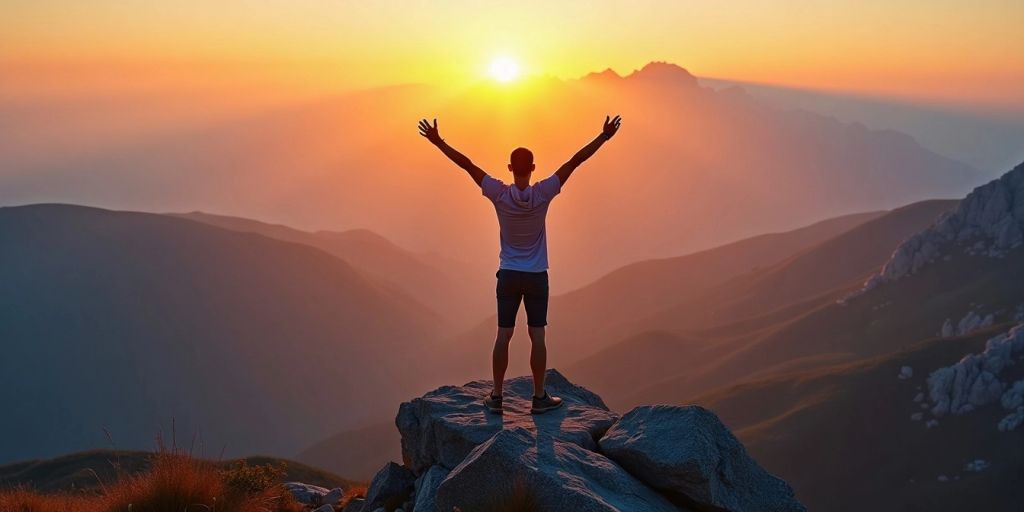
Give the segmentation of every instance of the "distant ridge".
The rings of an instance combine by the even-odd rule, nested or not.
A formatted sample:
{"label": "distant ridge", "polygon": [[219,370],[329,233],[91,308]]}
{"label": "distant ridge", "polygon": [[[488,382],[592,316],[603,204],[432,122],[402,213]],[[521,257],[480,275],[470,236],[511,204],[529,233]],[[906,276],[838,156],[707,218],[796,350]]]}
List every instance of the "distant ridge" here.
{"label": "distant ridge", "polygon": [[[0,456],[8,460],[49,456],[102,445],[104,427],[125,449],[151,446],[153,434],[176,420],[179,432],[200,433],[208,446],[225,447],[227,456],[256,452],[295,453],[311,439],[323,439],[346,424],[355,426],[389,408],[378,404],[388,396],[398,399],[421,378],[421,365],[414,364],[431,345],[429,334],[440,324],[435,314],[403,292],[382,286],[348,263],[314,247],[165,215],[51,204],[0,208],[0,282],[0,332],[6,351],[0,362],[0,374],[5,381],[31,385],[0,386],[0,401],[14,420],[0,423]],[[400,382],[390,378],[399,368],[404,377]],[[373,385],[372,397],[361,391]]]}

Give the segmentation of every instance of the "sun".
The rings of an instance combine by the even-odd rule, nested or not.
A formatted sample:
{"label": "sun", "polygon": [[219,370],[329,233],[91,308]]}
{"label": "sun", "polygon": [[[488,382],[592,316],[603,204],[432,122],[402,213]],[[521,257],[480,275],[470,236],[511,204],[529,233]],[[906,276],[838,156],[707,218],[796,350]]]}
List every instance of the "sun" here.
{"label": "sun", "polygon": [[490,64],[490,74],[493,79],[499,82],[506,83],[510,82],[518,78],[520,71],[519,65],[517,61],[510,57],[504,56],[493,58]]}

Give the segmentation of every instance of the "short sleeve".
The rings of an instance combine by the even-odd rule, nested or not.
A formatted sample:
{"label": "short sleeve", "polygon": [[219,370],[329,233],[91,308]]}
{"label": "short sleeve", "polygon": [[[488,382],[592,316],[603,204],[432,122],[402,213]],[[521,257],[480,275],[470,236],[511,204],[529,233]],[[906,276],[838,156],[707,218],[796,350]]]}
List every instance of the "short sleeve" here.
{"label": "short sleeve", "polygon": [[492,201],[496,201],[500,195],[505,186],[503,182],[490,176],[485,174],[485,175],[481,181],[482,194]]}
{"label": "short sleeve", "polygon": [[536,183],[535,186],[536,191],[540,194],[539,198],[543,201],[549,201],[559,194],[561,187],[561,181],[557,175],[555,173],[549,177]]}

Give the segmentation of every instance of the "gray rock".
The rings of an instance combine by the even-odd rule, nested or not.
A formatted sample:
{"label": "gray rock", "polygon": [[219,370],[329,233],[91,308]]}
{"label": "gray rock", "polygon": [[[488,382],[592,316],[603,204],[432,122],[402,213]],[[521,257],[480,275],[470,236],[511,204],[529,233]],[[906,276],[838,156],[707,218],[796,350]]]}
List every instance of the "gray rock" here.
{"label": "gray rock", "polygon": [[638,407],[623,416],[598,442],[603,453],[645,483],[671,497],[678,503],[693,503],[701,507],[739,512],[771,510],[777,512],[806,510],[795,498],[793,491],[787,483],[769,474],[750,457],[743,446],[713,413],[701,407],[657,405]]}
{"label": "gray rock", "polygon": [[1017,409],[1004,417],[997,424],[998,431],[1008,432],[1014,430],[1024,423],[1024,406],[1016,408]]}
{"label": "gray rock", "polygon": [[367,490],[365,501],[362,510],[373,510],[378,507],[395,508],[405,501],[413,489],[415,478],[410,469],[390,461],[375,475]]}
{"label": "gray rock", "polygon": [[940,337],[946,338],[951,337],[955,335],[955,330],[952,324],[951,319],[947,318],[943,324],[941,328],[939,333]]}
{"label": "gray rock", "polygon": [[284,486],[298,502],[310,506],[315,506],[325,502],[323,498],[331,492],[328,489],[321,487],[300,482],[286,482]]}
{"label": "gray rock", "polygon": [[1007,410],[1014,410],[1024,404],[1024,379],[1015,382],[1005,391],[1000,400],[1002,407]]}
{"label": "gray rock", "polygon": [[938,259],[942,252],[955,244],[965,247],[969,253],[1001,258],[1008,251],[1024,246],[1024,164],[1020,164],[999,178],[976,188],[962,200],[955,211],[941,217],[929,228],[909,238],[899,245],[881,271],[865,283],[864,291],[915,273],[928,264]]}
{"label": "gray rock", "polygon": [[665,498],[643,484],[606,457],[568,441],[564,441],[547,433],[521,427],[513,427],[499,432],[473,450],[443,481],[437,491],[437,510],[449,511],[456,507],[464,511],[479,511],[500,509],[560,512],[564,511],[585,512],[677,512],[677,508]]}
{"label": "gray rock", "polygon": [[338,504],[342,497],[345,492],[340,488],[334,488],[329,492],[322,498],[321,503],[333,506]]}
{"label": "gray rock", "polygon": [[415,481],[415,501],[414,506],[410,509],[414,512],[437,512],[436,501],[437,490],[441,483],[449,474],[449,470],[441,466],[435,465],[431,467]]}
{"label": "gray rock", "polygon": [[976,354],[969,354],[953,365],[937,369],[930,374],[927,380],[929,400],[934,404],[931,411],[933,415],[938,416],[949,414],[963,414],[988,404],[1002,399],[1006,385],[997,378],[1004,369],[1024,359],[1024,325],[1018,325],[1007,332],[989,339],[983,352]]}
{"label": "gray rock", "polygon": [[529,415],[532,381],[531,377],[517,377],[505,383],[504,415],[497,415],[486,411],[481,401],[492,389],[492,382],[488,380],[473,381],[462,386],[444,386],[400,406],[396,424],[400,433],[404,462],[418,475],[435,464],[452,470],[475,448],[503,429],[522,428],[544,433],[559,440],[575,444],[596,451],[596,441],[617,418],[596,394],[573,384],[554,369],[547,371],[546,386],[550,394],[562,397],[564,405],[560,408],[538,416]]}

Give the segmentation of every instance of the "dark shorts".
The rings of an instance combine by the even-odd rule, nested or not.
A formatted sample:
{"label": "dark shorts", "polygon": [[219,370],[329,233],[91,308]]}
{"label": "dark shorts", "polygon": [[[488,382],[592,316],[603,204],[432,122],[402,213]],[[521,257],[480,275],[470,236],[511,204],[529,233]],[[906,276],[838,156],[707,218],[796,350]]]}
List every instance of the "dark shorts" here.
{"label": "dark shorts", "polygon": [[527,272],[505,269],[499,269],[496,274],[497,281],[496,290],[498,321],[498,327],[514,328],[520,302],[524,303],[527,316],[527,325],[534,327],[542,327],[546,325],[549,291],[547,272]]}

